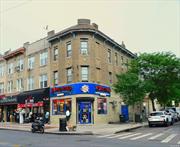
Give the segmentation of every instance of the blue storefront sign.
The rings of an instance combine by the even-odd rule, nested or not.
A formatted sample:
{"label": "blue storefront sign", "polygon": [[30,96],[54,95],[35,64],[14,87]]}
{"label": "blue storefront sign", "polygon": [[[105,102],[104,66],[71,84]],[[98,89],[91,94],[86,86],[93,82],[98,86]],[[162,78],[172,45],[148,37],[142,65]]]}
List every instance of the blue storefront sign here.
{"label": "blue storefront sign", "polygon": [[94,83],[75,83],[73,84],[67,84],[67,85],[51,87],[50,92],[50,97],[56,97],[72,95],[83,94],[91,94],[103,96],[110,97],[110,94],[111,90],[109,86],[101,85]]}

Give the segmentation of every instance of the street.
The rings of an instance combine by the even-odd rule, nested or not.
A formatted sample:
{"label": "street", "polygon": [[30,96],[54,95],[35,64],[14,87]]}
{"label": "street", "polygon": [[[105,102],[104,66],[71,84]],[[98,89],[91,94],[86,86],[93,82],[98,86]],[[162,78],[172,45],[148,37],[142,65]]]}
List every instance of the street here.
{"label": "street", "polygon": [[93,135],[92,136],[86,135],[74,136],[76,135],[55,135],[35,133],[33,135],[31,132],[27,132],[4,130],[0,130],[0,147],[77,147],[81,146],[92,147],[132,147],[130,146],[137,147],[141,147],[139,146],[146,147],[180,147],[180,122],[177,122],[179,123],[175,123],[173,126],[165,127],[153,127],[151,128],[147,127],[141,128],[127,132],[124,132],[116,134]]}

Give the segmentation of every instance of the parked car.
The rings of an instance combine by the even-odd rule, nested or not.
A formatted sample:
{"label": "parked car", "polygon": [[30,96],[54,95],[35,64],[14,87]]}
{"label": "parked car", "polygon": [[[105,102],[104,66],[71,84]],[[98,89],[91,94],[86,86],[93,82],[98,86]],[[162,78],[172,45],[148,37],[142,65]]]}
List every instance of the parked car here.
{"label": "parked car", "polygon": [[157,111],[150,113],[150,114],[148,118],[148,122],[150,128],[151,127],[154,125],[160,125],[167,126],[171,124],[172,124],[172,116],[165,111]]}
{"label": "parked car", "polygon": [[166,108],[165,111],[171,114],[174,122],[176,121],[177,123],[178,119],[178,115],[176,111],[176,109],[170,108]]}

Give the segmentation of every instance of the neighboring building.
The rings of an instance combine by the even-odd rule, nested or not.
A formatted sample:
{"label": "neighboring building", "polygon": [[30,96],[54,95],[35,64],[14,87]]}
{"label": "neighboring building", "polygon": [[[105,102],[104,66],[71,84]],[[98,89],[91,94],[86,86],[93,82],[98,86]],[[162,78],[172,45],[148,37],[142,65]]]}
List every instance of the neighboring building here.
{"label": "neighboring building", "polygon": [[[0,63],[0,75],[1,77],[2,66],[5,66],[6,73],[0,80],[1,97],[14,96],[18,101],[13,103],[13,109],[22,108],[26,110],[26,114],[33,110],[34,113],[43,114],[47,111],[50,111],[50,119],[52,124],[58,124],[61,117],[65,117],[65,111],[70,108],[71,114],[70,122],[73,124],[95,124],[119,121],[119,113],[121,110],[121,105],[122,99],[112,91],[112,84],[116,82],[116,74],[128,71],[128,63],[136,56],[127,49],[126,48],[123,42],[121,46],[105,34],[98,30],[98,25],[94,23],[91,24],[89,19],[79,19],[78,24],[55,34],[54,31],[49,31],[47,37],[32,43],[25,43],[23,48],[8,53],[1,58]],[[1,108],[6,103],[1,103],[0,110],[5,108]],[[7,112],[10,110],[6,111],[6,117],[8,116]],[[6,122],[10,120],[6,118]],[[6,89],[1,87],[8,87]]]}

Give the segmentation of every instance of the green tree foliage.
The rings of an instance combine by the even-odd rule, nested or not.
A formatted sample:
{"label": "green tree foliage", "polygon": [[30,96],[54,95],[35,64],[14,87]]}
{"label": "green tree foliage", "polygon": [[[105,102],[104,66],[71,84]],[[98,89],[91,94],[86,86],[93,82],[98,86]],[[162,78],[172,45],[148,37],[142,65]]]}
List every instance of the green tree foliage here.
{"label": "green tree foliage", "polygon": [[[128,72],[123,74],[117,75],[118,82],[112,86],[114,86],[114,88],[115,92],[120,94],[121,95],[122,95],[123,100],[126,104],[131,105],[133,106],[133,110],[134,109],[134,105],[143,101],[145,95],[145,91],[143,87],[144,87],[143,82],[141,81],[136,73],[135,73]],[[134,115],[133,113],[133,120],[135,120]],[[134,112],[136,111],[132,111]]]}
{"label": "green tree foliage", "polygon": [[159,103],[164,105],[164,106],[173,100],[179,101],[180,93],[180,59],[179,59],[174,55],[170,53],[157,53],[149,54],[146,53],[142,54],[132,62],[131,67],[131,72],[133,72],[139,74],[144,80],[146,86],[146,92],[149,93],[149,97],[151,98],[153,106],[153,110],[155,110],[153,101],[155,100],[153,99],[157,99]]}

